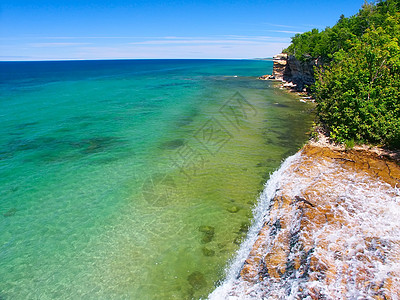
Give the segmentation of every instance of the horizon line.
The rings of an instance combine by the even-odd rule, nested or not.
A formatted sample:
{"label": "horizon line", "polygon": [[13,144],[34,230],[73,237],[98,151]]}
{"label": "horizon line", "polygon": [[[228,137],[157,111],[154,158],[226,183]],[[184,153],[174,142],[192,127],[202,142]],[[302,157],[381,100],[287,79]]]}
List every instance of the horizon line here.
{"label": "horizon line", "polygon": [[0,63],[7,62],[50,62],[83,61],[104,61],[127,60],[271,60],[274,58],[270,57],[266,57],[264,58],[115,58],[81,59],[49,59],[27,60],[0,60]]}

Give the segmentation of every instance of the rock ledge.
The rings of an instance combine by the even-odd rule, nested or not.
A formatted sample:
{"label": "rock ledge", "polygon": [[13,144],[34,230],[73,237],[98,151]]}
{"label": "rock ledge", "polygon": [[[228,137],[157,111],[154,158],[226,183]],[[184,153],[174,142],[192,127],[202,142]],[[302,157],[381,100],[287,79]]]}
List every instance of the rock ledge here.
{"label": "rock ledge", "polygon": [[400,190],[400,167],[398,162],[371,151],[359,150],[340,150],[309,143],[301,150],[299,158],[282,174],[279,187],[276,191],[264,218],[264,224],[252,249],[246,260],[238,278],[229,293],[230,299],[286,299],[290,296],[296,299],[356,299],[400,299]]}

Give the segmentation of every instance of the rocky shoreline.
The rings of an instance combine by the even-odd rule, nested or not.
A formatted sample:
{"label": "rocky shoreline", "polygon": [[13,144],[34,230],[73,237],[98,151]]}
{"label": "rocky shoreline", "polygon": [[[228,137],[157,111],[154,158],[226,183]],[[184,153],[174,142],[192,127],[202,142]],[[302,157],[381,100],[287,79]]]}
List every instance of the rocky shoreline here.
{"label": "rocky shoreline", "polygon": [[308,87],[315,82],[314,77],[314,67],[320,65],[320,62],[317,60],[311,60],[307,62],[302,62],[298,60],[292,55],[288,55],[285,53],[281,53],[273,57],[273,70],[272,75],[263,75],[258,78],[264,80],[270,80],[282,83],[281,84],[280,88],[286,89],[292,92],[298,93],[305,100],[313,100],[310,96]]}
{"label": "rocky shoreline", "polygon": [[400,169],[398,153],[375,148],[359,147],[351,150],[331,144],[322,138],[317,142],[310,142],[299,151],[296,158],[282,173],[275,191],[270,200],[268,209],[264,212],[263,225],[241,269],[239,277],[230,283],[230,287],[225,289],[225,296],[230,299],[286,299],[290,297],[294,299],[343,299],[347,298],[378,299],[400,299]]}
{"label": "rocky shoreline", "polygon": [[[210,295],[211,299],[400,299],[400,152],[364,145],[347,149],[344,145],[335,144],[322,132],[318,132],[318,138],[310,141],[295,155],[284,162],[280,169],[273,173],[262,195],[254,225],[231,267],[233,271],[221,286]],[[262,79],[282,82],[281,87],[300,94],[307,95],[307,86],[314,83],[313,68],[319,64],[318,60],[303,63],[286,54],[280,54],[274,57],[273,74],[260,77]]]}

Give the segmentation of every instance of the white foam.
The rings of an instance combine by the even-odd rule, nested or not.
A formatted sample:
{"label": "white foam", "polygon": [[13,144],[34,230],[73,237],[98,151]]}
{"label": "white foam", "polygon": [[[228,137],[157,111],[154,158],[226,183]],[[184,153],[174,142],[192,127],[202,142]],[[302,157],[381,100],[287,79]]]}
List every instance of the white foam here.
{"label": "white foam", "polygon": [[[234,258],[228,265],[226,272],[226,277],[222,284],[213,291],[209,296],[209,300],[230,299],[239,299],[237,296],[229,296],[229,294],[234,288],[236,282],[244,263],[248,256],[257,238],[259,232],[263,226],[265,213],[269,207],[271,199],[273,199],[280,184],[282,178],[282,174],[287,170],[294,161],[300,157],[300,153],[296,153],[295,155],[289,157],[282,163],[281,167],[272,174],[267,182],[263,191],[259,198],[258,204],[253,211],[254,218],[245,240],[241,245]],[[246,296],[242,296],[240,299],[247,299]],[[250,295],[248,299],[253,299]]]}
{"label": "white foam", "polygon": [[[347,298],[353,299],[370,297],[368,286],[362,289],[355,283],[357,274],[362,268],[372,282],[381,282],[391,277],[394,281],[395,286],[400,284],[400,279],[396,277],[400,272],[399,250],[400,240],[400,190],[374,178],[365,173],[353,173],[347,169],[341,168],[337,162],[326,160],[316,160],[310,169],[303,168],[300,173],[293,174],[291,167],[301,165],[302,161],[301,152],[285,160],[279,169],[272,174],[261,195],[257,207],[253,210],[254,220],[247,237],[226,270],[226,280],[209,295],[209,300],[230,299],[297,299],[300,286],[307,289],[316,288],[329,298],[342,298],[344,289]],[[319,230],[307,233],[310,239],[318,245],[319,241],[324,240],[328,242],[328,248],[315,247],[313,255],[317,258],[327,258],[334,263],[338,272],[335,279],[328,283],[310,279],[304,279],[297,276],[276,282],[269,280],[254,283],[250,283],[239,277],[240,272],[265,221],[265,215],[274,196],[280,193],[280,187],[285,187],[286,196],[293,198],[297,195],[301,195],[306,190],[310,191],[312,187],[326,197],[337,200],[337,205],[333,210],[333,214],[338,214],[346,220],[347,225],[339,224],[322,226]],[[333,259],[336,253],[333,248],[338,244],[344,252],[342,259]],[[293,217],[294,222],[290,228],[300,227],[300,220]],[[384,258],[380,260],[378,251],[385,251]],[[391,294],[391,298],[396,299],[397,295]],[[378,243],[380,247],[374,247],[373,243]],[[280,212],[274,212],[279,219]],[[366,239],[370,241],[368,247]]]}

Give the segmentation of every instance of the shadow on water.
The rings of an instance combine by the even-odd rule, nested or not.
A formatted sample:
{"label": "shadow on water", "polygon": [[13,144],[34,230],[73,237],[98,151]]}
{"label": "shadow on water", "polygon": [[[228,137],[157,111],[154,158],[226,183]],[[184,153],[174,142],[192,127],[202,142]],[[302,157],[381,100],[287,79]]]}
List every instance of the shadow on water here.
{"label": "shadow on water", "polygon": [[22,130],[28,128],[26,127],[31,127],[36,125],[40,122],[28,122],[26,123],[18,124],[16,127],[17,130]]}
{"label": "shadow on water", "polygon": [[159,146],[160,149],[171,150],[177,149],[185,144],[185,140],[183,139],[176,139],[174,140],[168,141],[163,143],[163,144]]}
{"label": "shadow on water", "polygon": [[199,115],[199,111],[196,109],[194,109],[189,112],[185,114],[185,116],[181,118],[176,121],[176,125],[179,127],[181,127],[189,125],[194,122],[195,118]]}
{"label": "shadow on water", "polygon": [[98,136],[96,137],[88,138],[77,140],[73,140],[66,137],[57,138],[53,137],[40,137],[33,139],[13,139],[8,142],[5,147],[5,151],[0,152],[0,160],[12,158],[16,155],[22,153],[29,156],[25,158],[25,162],[53,162],[79,159],[89,155],[103,153],[122,146],[127,143],[118,137],[108,136]]}
{"label": "shadow on water", "polygon": [[108,153],[107,151],[107,156],[102,156],[92,159],[90,163],[98,165],[99,164],[111,164],[117,161],[121,161],[122,160],[131,158],[137,154],[133,151],[128,151],[130,152],[119,153],[121,152],[115,153]]}
{"label": "shadow on water", "polygon": [[35,150],[46,147],[49,145],[54,145],[52,144],[57,143],[57,139],[56,138],[48,137],[40,137],[35,139],[21,138],[13,139],[9,141],[5,148],[6,148],[6,153],[15,153],[24,151]]}
{"label": "shadow on water", "polygon": [[9,159],[13,157],[13,153],[9,152],[2,151],[1,153],[0,151],[0,161]]}
{"label": "shadow on water", "polygon": [[96,153],[103,152],[113,147],[118,143],[119,143],[119,139],[115,137],[105,136],[101,137],[97,137],[88,139],[81,140],[83,141],[78,142],[78,146],[82,149],[82,153],[87,154],[92,154]]}
{"label": "shadow on water", "polygon": [[17,211],[17,209],[16,208],[12,208],[10,209],[4,213],[3,214],[4,217],[11,217],[15,215]]}
{"label": "shadow on water", "polygon": [[179,128],[180,127],[186,126],[191,124],[192,122],[193,124],[194,119],[191,117],[185,117],[180,119],[176,122],[176,124]]}
{"label": "shadow on water", "polygon": [[288,105],[280,103],[274,103],[275,108],[276,107],[285,108],[290,107]]}

